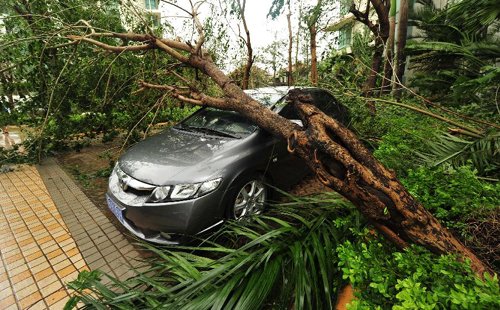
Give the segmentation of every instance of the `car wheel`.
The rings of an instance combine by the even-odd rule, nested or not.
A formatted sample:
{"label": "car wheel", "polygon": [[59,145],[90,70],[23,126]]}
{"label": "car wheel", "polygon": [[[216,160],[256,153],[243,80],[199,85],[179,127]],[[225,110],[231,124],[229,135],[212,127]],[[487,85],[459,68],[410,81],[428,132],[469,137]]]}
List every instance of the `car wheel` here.
{"label": "car wheel", "polygon": [[228,217],[237,220],[241,220],[255,214],[261,214],[268,199],[268,187],[266,186],[262,177],[254,176],[255,177],[247,178],[243,182],[238,182],[238,185],[234,188],[236,189],[235,194],[231,200],[228,210]]}

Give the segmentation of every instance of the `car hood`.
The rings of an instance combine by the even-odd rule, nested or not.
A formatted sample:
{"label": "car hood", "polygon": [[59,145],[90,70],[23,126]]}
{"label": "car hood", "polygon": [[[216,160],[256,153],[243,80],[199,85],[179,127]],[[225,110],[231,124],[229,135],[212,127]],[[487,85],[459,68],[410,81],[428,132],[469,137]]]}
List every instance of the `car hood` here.
{"label": "car hood", "polygon": [[125,173],[140,181],[156,185],[169,185],[183,183],[192,183],[205,181],[212,178],[220,177],[226,165],[243,155],[240,148],[249,138],[236,139],[213,136],[184,131],[174,128],[169,128],[161,133],[141,141],[129,149],[119,160],[119,166]]}

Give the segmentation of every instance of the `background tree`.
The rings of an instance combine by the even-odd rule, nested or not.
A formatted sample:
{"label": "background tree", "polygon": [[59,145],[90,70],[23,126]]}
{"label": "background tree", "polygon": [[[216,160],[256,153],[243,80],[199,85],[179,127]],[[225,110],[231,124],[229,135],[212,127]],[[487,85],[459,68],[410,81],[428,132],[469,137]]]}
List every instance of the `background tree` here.
{"label": "background tree", "polygon": [[291,8],[291,0],[287,0],[287,15],[288,37],[288,66],[287,81],[287,85],[290,86],[294,84],[293,75],[292,51],[293,49],[293,41],[292,28],[291,17],[292,13]]}
{"label": "background tree", "polygon": [[394,68],[395,62],[393,61],[394,49],[395,36],[396,18],[396,7],[397,3],[396,0],[392,0],[388,3],[390,4],[389,11],[389,35],[386,44],[385,52],[384,56],[385,60],[384,62],[383,77],[381,84],[381,94],[386,93],[390,91],[392,87],[392,79]]}
{"label": "background tree", "polygon": [[[257,88],[262,87],[266,87],[270,85],[274,85],[275,79],[269,75],[268,70],[265,70],[254,64],[251,69],[250,78],[248,81],[248,85],[249,89]],[[246,69],[245,65],[241,65],[241,66],[232,71],[227,75],[233,80],[234,80],[237,85],[242,85],[243,77],[244,77],[244,73]],[[277,62],[271,62],[270,65],[273,66],[273,63],[277,67]]]}
{"label": "background tree", "polygon": [[[273,19],[277,18],[282,13],[284,8],[286,9],[286,15],[288,31],[288,57],[287,80],[287,85],[290,86],[296,82],[296,78],[294,78],[294,75],[297,74],[297,67],[299,64],[299,45],[300,39],[302,35],[302,24],[301,19],[303,7],[303,3],[302,0],[297,1],[293,2],[294,6],[292,6],[292,1],[290,0],[284,1],[286,0],[274,0],[272,3],[267,16]],[[293,37],[292,12],[295,9],[296,15],[300,17],[297,19],[297,23],[296,27],[297,31],[294,38],[294,35]],[[294,42],[295,40],[295,56],[292,58]]]}
{"label": "background tree", "polygon": [[322,13],[323,0],[317,0],[316,4],[309,10],[304,18],[309,32],[309,38],[310,42],[309,44],[311,61],[311,65],[310,80],[312,85],[318,85],[318,75],[317,44],[318,22]]}
{"label": "background tree", "polygon": [[408,24],[409,4],[408,0],[400,0],[400,6],[399,13],[398,28],[397,49],[395,55],[396,55],[395,68],[395,81],[393,85],[394,94],[398,99],[401,94],[401,87],[403,80],[403,76],[405,71],[406,59],[405,47],[406,47]]}
{"label": "background tree", "polygon": [[[275,35],[275,41],[271,43],[267,46],[263,48],[262,53],[260,58],[260,62],[270,69],[272,73],[272,80],[274,84],[279,83],[278,78],[279,80],[278,72],[282,69],[285,57],[283,50],[285,50],[286,42],[278,40]],[[287,71],[287,82],[289,75]]]}
{"label": "background tree", "polygon": [[[303,56],[304,61],[307,65],[310,61],[310,66],[309,83],[317,86],[319,77],[318,74],[318,65],[317,46],[318,36],[320,32],[324,31],[332,16],[322,13],[325,12],[332,12],[338,4],[337,2],[328,0],[318,0],[313,4],[309,5],[300,1],[298,2],[299,8],[299,24],[296,39],[296,46],[295,63],[298,68],[298,56],[300,47],[299,40],[303,28],[307,29],[308,44],[307,49]],[[269,14],[273,18],[279,15],[285,6],[285,0],[274,0],[271,7]],[[289,60],[289,68],[291,62]]]}
{"label": "background tree", "polygon": [[[350,12],[355,16],[356,20],[362,23],[368,27],[374,36],[375,44],[370,72],[363,88],[364,95],[368,97],[373,95],[373,92],[376,87],[377,78],[381,68],[384,52],[384,47],[389,35],[390,28],[389,21],[389,15],[390,1],[378,0],[368,0],[364,8],[357,6],[353,1],[350,8]],[[373,101],[369,101],[368,106],[374,115],[375,112],[375,105]],[[372,7],[377,17],[375,21],[370,17],[372,13],[371,9]]]}
{"label": "background tree", "polygon": [[253,51],[251,43],[250,33],[245,16],[246,0],[234,0],[233,4],[237,9],[237,13],[242,23],[245,34],[245,38],[239,36],[244,43],[246,47],[247,55],[247,59],[243,76],[242,87],[244,89],[248,89],[249,80],[251,72],[252,65],[254,61]]}

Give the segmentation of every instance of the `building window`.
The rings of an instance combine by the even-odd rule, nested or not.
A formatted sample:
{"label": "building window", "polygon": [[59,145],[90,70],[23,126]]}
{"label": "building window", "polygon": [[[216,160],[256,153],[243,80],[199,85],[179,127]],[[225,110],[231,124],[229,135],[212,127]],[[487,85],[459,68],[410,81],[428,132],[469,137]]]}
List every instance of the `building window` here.
{"label": "building window", "polygon": [[151,10],[157,10],[158,8],[158,4],[157,0],[145,0],[145,5],[146,9]]}
{"label": "building window", "polygon": [[346,25],[339,30],[339,37],[338,41],[339,45],[339,49],[342,49],[350,46],[351,45],[352,31],[352,26],[350,25]]}
{"label": "building window", "polygon": [[161,16],[159,14],[155,13],[151,13],[147,15],[149,16],[148,17],[150,22],[154,27],[160,27],[161,25]]}

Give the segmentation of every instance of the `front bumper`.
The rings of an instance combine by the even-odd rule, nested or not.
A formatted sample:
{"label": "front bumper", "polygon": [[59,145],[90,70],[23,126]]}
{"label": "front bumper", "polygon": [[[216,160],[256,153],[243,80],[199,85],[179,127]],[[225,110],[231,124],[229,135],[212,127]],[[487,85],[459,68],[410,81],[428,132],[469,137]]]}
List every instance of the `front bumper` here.
{"label": "front bumper", "polygon": [[200,234],[222,223],[224,211],[223,204],[223,187],[221,186],[216,190],[202,197],[180,201],[175,201],[163,203],[146,203],[147,195],[137,195],[129,190],[125,191],[119,186],[119,182],[114,174],[110,178],[108,193],[106,195],[108,207],[124,227],[136,236],[144,240],[160,244],[179,244],[185,236]]}
{"label": "front bumper", "polygon": [[183,236],[200,234],[222,223],[222,215],[217,215],[220,202],[215,192],[196,199],[160,204],[156,206],[128,206],[123,204],[114,197],[112,193],[108,192],[106,196],[109,208],[115,215],[122,225],[139,238],[156,243],[165,244],[179,244],[179,239]]}

